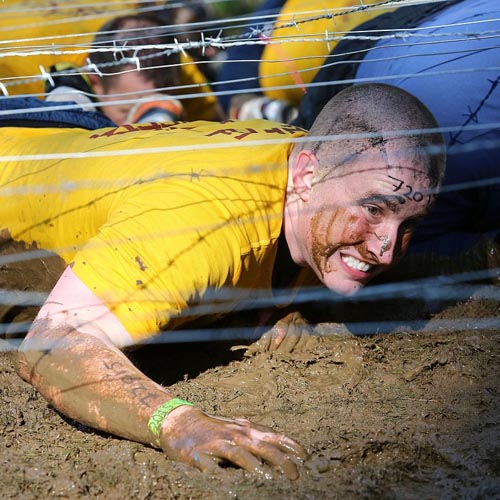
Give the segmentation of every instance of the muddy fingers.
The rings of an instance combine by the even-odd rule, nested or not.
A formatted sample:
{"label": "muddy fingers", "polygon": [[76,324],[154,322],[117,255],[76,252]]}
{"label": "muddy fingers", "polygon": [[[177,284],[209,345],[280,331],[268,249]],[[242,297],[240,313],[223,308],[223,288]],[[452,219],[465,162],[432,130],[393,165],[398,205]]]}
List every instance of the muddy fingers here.
{"label": "muddy fingers", "polygon": [[287,315],[276,323],[270,330],[264,333],[258,341],[250,345],[245,354],[248,356],[261,352],[273,352],[290,353],[307,347],[309,340],[312,335],[312,330],[306,321],[299,312],[292,312]]}
{"label": "muddy fingers", "polygon": [[243,469],[257,474],[266,479],[272,479],[273,477],[270,471],[263,465],[262,461],[257,458],[249,451],[243,447],[238,446],[231,442],[222,441],[218,446],[217,456],[225,462],[235,465]]}
{"label": "muddy fingers", "polygon": [[277,434],[265,427],[253,424],[245,419],[231,419],[214,417],[206,414],[195,407],[183,407],[181,412],[174,412],[169,415],[162,426],[159,444],[168,457],[194,466],[203,471],[212,472],[218,471],[221,463],[225,462],[269,478],[273,477],[264,464],[292,479],[298,478],[298,464],[307,457],[307,453],[300,444],[281,434]]}

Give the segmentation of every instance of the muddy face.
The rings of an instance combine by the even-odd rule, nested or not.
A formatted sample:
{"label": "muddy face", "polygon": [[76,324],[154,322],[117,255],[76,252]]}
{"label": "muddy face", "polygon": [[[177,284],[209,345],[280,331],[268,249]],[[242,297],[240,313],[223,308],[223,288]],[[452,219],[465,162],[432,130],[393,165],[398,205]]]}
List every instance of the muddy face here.
{"label": "muddy face", "polygon": [[[361,237],[360,231],[356,230],[356,224],[360,221],[346,210],[341,208],[333,210],[324,209],[315,214],[311,220],[311,254],[315,264],[323,279],[325,274],[337,270],[337,266],[330,262],[330,257],[337,251],[344,246],[354,245]],[[337,225],[343,228],[342,234],[340,236],[341,241],[331,244],[328,240],[327,235],[331,234],[333,228]]]}
{"label": "muddy face", "polygon": [[399,261],[406,251],[417,220],[425,214],[433,200],[433,196],[429,194],[429,180],[414,165],[408,166],[402,165],[390,166],[385,153],[374,158],[372,153],[370,162],[363,161],[336,177],[316,183],[313,187],[307,209],[307,235],[309,255],[308,261],[318,276],[330,289],[343,294],[352,294],[374,277],[388,269]]}

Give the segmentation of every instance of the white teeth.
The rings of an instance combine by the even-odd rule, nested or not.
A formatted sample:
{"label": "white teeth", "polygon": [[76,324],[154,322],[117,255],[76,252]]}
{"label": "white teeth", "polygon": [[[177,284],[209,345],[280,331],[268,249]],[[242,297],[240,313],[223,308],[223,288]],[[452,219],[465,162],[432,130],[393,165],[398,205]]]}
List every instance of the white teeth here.
{"label": "white teeth", "polygon": [[351,256],[342,256],[342,258],[343,262],[347,264],[351,268],[365,272],[368,272],[373,266],[367,263],[361,261]]}

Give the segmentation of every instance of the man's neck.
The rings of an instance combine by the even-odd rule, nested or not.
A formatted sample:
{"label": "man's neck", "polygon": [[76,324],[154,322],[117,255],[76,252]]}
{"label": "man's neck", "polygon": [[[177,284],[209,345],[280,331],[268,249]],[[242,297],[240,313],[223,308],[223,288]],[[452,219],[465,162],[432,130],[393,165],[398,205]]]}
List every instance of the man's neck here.
{"label": "man's neck", "polygon": [[278,242],[277,251],[272,276],[272,289],[277,290],[281,288],[286,288],[294,279],[301,269],[294,261],[291,255],[286,238],[284,230],[282,230]]}

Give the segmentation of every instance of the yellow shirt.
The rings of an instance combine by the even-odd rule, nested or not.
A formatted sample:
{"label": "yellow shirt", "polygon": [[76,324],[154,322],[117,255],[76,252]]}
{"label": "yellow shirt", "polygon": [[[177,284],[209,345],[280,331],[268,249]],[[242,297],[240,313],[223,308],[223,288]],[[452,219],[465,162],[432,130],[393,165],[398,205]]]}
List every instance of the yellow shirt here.
{"label": "yellow shirt", "polygon": [[[213,313],[215,303],[223,313],[257,289],[269,291],[276,252],[276,241],[281,231],[284,198],[287,180],[287,160],[293,138],[304,135],[304,130],[271,122],[255,120],[246,122],[204,122],[131,125],[102,130],[2,128],[0,183],[0,229],[8,231],[13,238],[57,253],[73,266],[73,271],[115,314],[136,341],[157,333],[160,329],[173,328],[192,317]],[[202,308],[209,302],[212,309]]]}

